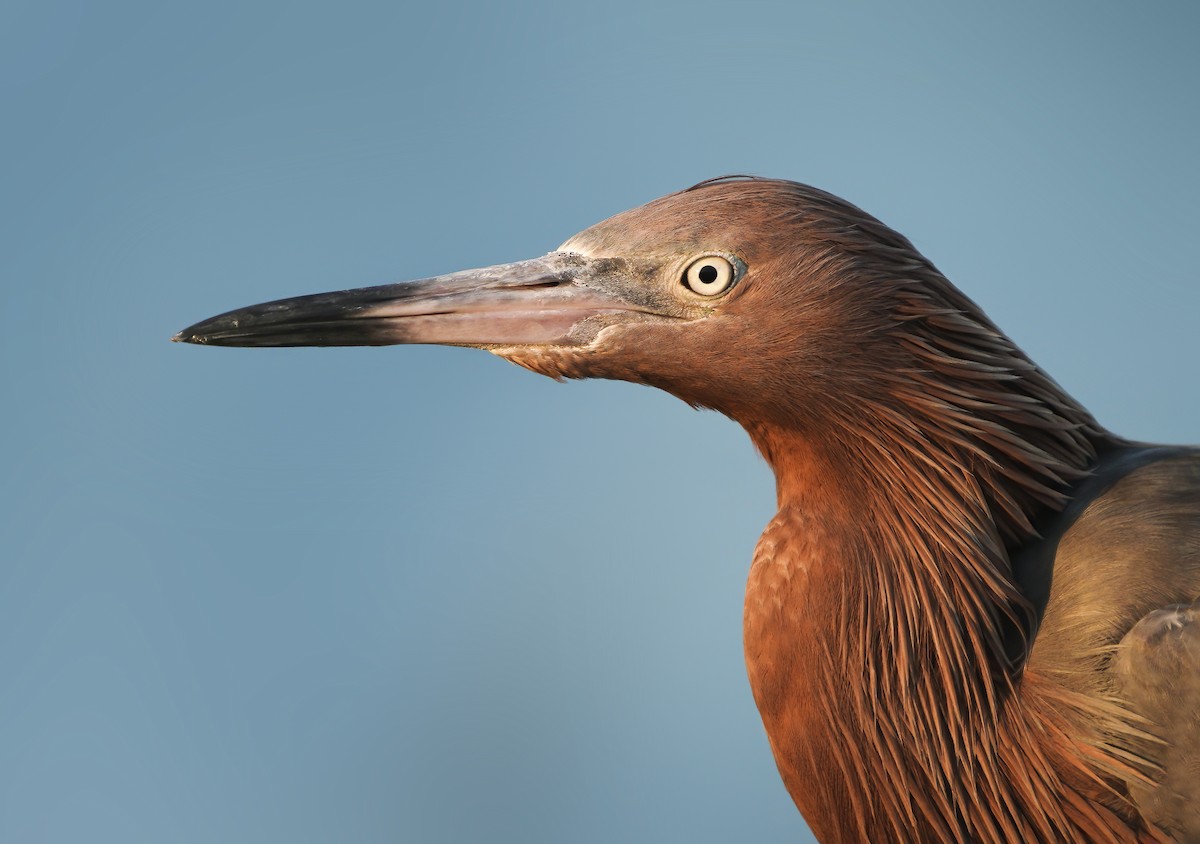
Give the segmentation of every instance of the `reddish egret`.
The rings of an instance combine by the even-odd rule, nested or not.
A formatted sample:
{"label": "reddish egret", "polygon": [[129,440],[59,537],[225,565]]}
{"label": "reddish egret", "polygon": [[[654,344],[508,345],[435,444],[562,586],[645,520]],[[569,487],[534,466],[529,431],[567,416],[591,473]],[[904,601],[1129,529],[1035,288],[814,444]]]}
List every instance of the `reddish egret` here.
{"label": "reddish egret", "polygon": [[725,176],[599,222],[544,257],[407,283],[292,298],[225,313],[184,330],[175,340],[228,346],[303,346],[432,343],[480,347],[546,376],[621,379],[659,387],[694,405],[716,409],[742,424],[777,476],[778,512],[761,536],[749,571],[743,639],[750,681],[783,781],[821,841],[1200,841],[1200,602],[1200,466],[1200,451],[1132,443],[1109,432],[1032,362],[903,237],[851,204],[820,190],[786,181]]}

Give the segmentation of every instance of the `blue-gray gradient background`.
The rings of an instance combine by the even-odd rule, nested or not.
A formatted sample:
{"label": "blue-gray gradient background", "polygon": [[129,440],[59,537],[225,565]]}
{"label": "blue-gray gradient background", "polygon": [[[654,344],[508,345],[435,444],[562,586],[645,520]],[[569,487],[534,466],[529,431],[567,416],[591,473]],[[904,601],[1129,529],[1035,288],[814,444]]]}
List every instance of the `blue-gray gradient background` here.
{"label": "blue-gray gradient background", "polygon": [[773,480],[736,425],[645,388],[613,383],[553,383],[477,351],[441,348],[234,350],[171,345],[172,332],[219,311],[277,297],[416,277],[543,254],[591,222],[715,174],[741,172],[797,178],[843,194],[906,234],[1107,425],[1133,438],[1200,440],[1197,238],[1200,183],[1199,17],[1193,4],[857,4],[658,2],[231,4],[5,2],[0,5],[0,382],[3,471],[0,492],[0,842],[708,842],[805,840],[807,833],[779,780],[745,679],[740,646],[741,596],[752,547],[773,506]]}

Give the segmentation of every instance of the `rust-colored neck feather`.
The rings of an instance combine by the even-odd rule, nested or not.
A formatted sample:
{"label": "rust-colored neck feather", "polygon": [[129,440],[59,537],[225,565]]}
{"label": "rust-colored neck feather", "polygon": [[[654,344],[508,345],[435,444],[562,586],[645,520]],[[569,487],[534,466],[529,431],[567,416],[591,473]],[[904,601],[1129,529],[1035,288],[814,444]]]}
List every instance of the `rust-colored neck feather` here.
{"label": "rust-colored neck feather", "polygon": [[1109,739],[1121,728],[1119,711],[1072,695],[1022,669],[1036,622],[1012,575],[1009,551],[1035,538],[1034,522],[1064,507],[1066,487],[1087,473],[1099,453],[1119,442],[1037,368],[967,300],[922,259],[895,276],[880,273],[889,300],[891,360],[882,361],[879,388],[849,399],[829,397],[819,426],[773,418],[741,420],[777,474],[780,510],[760,541],[749,579],[745,615],[746,657],[752,684],[784,780],[821,841],[1123,841],[1142,836],[1110,781],[1123,768]]}

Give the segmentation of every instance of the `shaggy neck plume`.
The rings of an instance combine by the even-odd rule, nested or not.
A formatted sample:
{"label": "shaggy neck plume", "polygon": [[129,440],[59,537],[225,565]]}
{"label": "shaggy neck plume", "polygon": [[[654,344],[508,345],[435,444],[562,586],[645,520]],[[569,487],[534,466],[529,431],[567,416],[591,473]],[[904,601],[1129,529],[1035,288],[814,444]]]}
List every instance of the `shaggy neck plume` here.
{"label": "shaggy neck plume", "polygon": [[1107,775],[1121,769],[1110,748],[1111,733],[1082,726],[1092,721],[1120,730],[1120,712],[1095,712],[1095,706],[1022,671],[1037,621],[1014,579],[1008,552],[1036,535],[1034,523],[1064,506],[1065,490],[1117,442],[943,280],[938,285],[893,291],[900,299],[894,337],[909,364],[891,369],[884,390],[855,407],[829,403],[831,415],[817,436],[804,429],[742,420],[778,477],[779,512],[760,540],[749,578],[745,612],[745,648],[751,681],[784,781],[821,841],[1138,841]]}

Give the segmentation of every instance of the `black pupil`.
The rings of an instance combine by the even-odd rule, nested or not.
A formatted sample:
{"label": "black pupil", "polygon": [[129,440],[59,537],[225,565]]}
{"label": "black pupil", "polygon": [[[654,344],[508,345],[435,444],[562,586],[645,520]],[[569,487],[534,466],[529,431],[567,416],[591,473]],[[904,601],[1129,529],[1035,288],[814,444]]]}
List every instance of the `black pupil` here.
{"label": "black pupil", "polygon": [[718,271],[713,265],[706,265],[699,269],[698,276],[703,283],[709,284],[717,280],[718,275]]}

